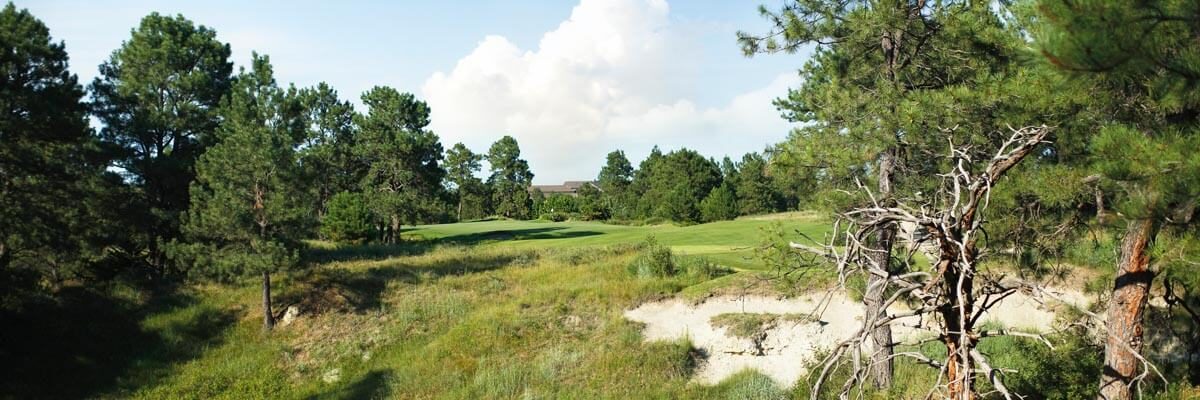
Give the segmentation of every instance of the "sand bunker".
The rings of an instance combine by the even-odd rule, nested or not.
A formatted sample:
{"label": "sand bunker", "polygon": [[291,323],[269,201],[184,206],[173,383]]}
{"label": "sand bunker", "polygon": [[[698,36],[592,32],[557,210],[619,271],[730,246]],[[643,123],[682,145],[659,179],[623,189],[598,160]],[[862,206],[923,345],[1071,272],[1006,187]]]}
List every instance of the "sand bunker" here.
{"label": "sand bunker", "polygon": [[[821,297],[813,296],[784,299],[759,296],[713,297],[697,304],[677,299],[646,303],[625,313],[625,318],[645,324],[644,336],[647,341],[670,340],[687,337],[708,355],[707,361],[700,367],[694,378],[699,383],[712,385],[744,369],[752,368],[768,376],[784,387],[789,387],[806,371],[803,367],[811,362],[819,352],[852,335],[857,329],[862,313],[862,304],[843,296],[835,296],[827,301],[816,321],[785,321],[765,330],[765,337],[760,336],[758,340],[737,337],[727,332],[726,328],[712,326],[711,318],[726,313],[809,314],[817,309]],[[984,320],[1023,330],[1047,331],[1052,328],[1054,313],[1026,296],[1013,295],[986,314]],[[1069,292],[1061,296],[1074,306],[1086,306],[1087,298],[1079,293]],[[911,328],[896,327],[893,334],[901,340],[922,334]]]}

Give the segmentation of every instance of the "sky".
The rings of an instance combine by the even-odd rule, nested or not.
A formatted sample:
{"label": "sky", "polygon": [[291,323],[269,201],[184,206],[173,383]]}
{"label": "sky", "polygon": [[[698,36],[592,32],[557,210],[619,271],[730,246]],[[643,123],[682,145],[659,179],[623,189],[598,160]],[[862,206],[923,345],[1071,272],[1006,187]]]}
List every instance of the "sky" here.
{"label": "sky", "polygon": [[[236,66],[246,65],[253,51],[270,56],[278,82],[303,87],[326,81],[363,111],[358,97],[373,86],[390,86],[428,101],[432,111],[430,128],[439,135],[445,149],[460,141],[481,154],[502,135],[515,136],[540,185],[595,178],[609,151],[623,149],[635,166],[656,144],[665,151],[685,147],[718,159],[727,155],[736,158],[784,139],[793,125],[783,120],[770,102],[800,83],[796,73],[807,54],[742,56],[735,39],[736,31],[764,32],[769,26],[757,13],[757,1],[643,0],[520,1],[482,0],[446,1],[185,1],[27,0],[15,2],[48,24],[54,39],[65,42],[73,70],[85,84],[97,75],[97,66],[127,39],[139,20],[148,13],[179,14],[217,31],[218,38],[231,45]],[[769,8],[779,1],[763,0]]]}

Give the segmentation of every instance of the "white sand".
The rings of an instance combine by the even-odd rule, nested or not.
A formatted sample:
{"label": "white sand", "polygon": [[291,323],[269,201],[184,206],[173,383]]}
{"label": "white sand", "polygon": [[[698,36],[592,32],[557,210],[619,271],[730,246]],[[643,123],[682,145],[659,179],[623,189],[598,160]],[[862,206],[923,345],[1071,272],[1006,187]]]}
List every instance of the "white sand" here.
{"label": "white sand", "polygon": [[[826,349],[853,334],[860,325],[863,305],[844,296],[834,295],[822,310],[815,310],[821,297],[813,296],[785,299],[757,296],[728,296],[711,298],[699,304],[673,299],[644,304],[625,313],[626,318],[645,324],[644,336],[647,341],[666,340],[689,337],[694,345],[707,353],[709,357],[693,377],[697,382],[712,385],[744,369],[752,368],[770,377],[783,387],[790,387],[806,370],[802,367],[810,363],[821,349]],[[821,312],[817,316],[820,322],[783,322],[766,331],[766,337],[757,345],[751,340],[728,335],[724,328],[713,326],[709,321],[716,315],[730,313],[810,314],[815,311]],[[987,314],[983,320],[997,322],[1007,327],[1029,330],[1046,331],[1052,328],[1054,314],[1026,296],[1016,294],[1006,299]],[[902,340],[919,334],[914,328],[893,327],[895,337]],[[1080,293],[1068,292],[1062,296],[1076,306],[1086,305],[1087,298]]]}

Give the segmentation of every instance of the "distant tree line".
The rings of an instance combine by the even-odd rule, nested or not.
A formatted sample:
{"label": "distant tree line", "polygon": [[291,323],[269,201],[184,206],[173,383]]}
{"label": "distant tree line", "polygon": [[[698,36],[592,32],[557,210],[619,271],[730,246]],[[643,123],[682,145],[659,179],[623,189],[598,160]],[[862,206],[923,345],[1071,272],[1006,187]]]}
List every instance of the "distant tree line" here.
{"label": "distant tree line", "polygon": [[738,216],[769,213],[788,209],[796,204],[796,200],[786,196],[770,173],[768,160],[760,153],[746,153],[738,163],[726,156],[720,163],[685,147],[665,154],[656,146],[635,170],[623,151],[610,152],[593,185],[582,185],[576,198],[556,194],[539,200],[545,195],[534,193],[539,215],[557,219],[553,214],[564,213],[587,220],[608,220],[624,222],[669,221],[680,223],[699,223],[733,219]]}

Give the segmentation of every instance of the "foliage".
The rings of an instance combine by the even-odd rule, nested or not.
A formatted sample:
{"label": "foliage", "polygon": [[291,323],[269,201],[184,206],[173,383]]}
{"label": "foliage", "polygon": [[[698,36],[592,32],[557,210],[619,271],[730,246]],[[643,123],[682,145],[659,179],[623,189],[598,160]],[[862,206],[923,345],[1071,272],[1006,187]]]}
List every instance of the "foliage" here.
{"label": "foliage", "polygon": [[604,201],[604,195],[596,185],[590,183],[586,183],[578,189],[577,198],[578,211],[584,220],[607,220],[611,215],[610,203]]}
{"label": "foliage", "polygon": [[772,179],[767,174],[767,160],[761,155],[757,153],[747,153],[742,159],[736,171],[737,178],[730,184],[736,188],[737,204],[737,212],[741,215],[748,215],[763,214],[778,211],[780,202]]}
{"label": "foliage", "polygon": [[658,243],[654,236],[647,236],[645,240],[641,243],[641,248],[638,254],[627,266],[627,271],[632,275],[641,278],[647,278],[673,276],[677,273],[674,257],[669,247],[664,246]]}
{"label": "foliage", "polygon": [[439,163],[443,158],[441,143],[437,135],[425,128],[429,123],[429,107],[410,93],[401,93],[389,87],[378,86],[363,94],[362,99],[369,111],[355,119],[360,131],[355,152],[369,166],[361,185],[372,209],[387,228],[382,237],[385,242],[393,243],[400,239],[401,225],[413,225],[434,220],[441,202],[442,182],[446,172]]}
{"label": "foliage", "polygon": [[147,262],[161,273],[167,272],[165,254],[159,245],[179,237],[181,217],[189,207],[189,186],[195,178],[195,162],[206,149],[218,141],[216,131],[220,122],[218,108],[233,84],[229,45],[218,41],[214,30],[179,16],[172,17],[153,13],[143,18],[131,35],[99,68],[99,75],[90,86],[95,114],[102,124],[101,137],[110,145],[119,150],[114,163],[136,189],[135,204],[125,224],[129,227],[134,248],[130,253],[145,253]]}
{"label": "foliage", "polygon": [[734,219],[738,216],[737,207],[737,200],[734,195],[734,190],[726,183],[712,190],[708,195],[700,204],[700,209],[702,221],[709,222]]}
{"label": "foliage", "polygon": [[446,152],[446,161],[447,179],[454,187],[454,193],[457,200],[457,212],[456,216],[458,220],[482,218],[488,214],[487,207],[488,193],[483,181],[476,177],[481,168],[482,155],[474,153],[462,143],[456,143],[451,149]]}
{"label": "foliage", "polygon": [[342,192],[357,191],[366,171],[366,166],[354,153],[358,133],[354,124],[355,112],[353,106],[349,102],[338,98],[338,92],[322,81],[315,88],[301,89],[298,95],[302,114],[307,126],[305,138],[298,155],[305,181],[309,182],[310,196],[314,201],[311,207],[318,216],[327,212],[331,198]]}
{"label": "foliage", "polygon": [[495,212],[504,217],[520,219],[526,219],[531,216],[532,208],[532,203],[528,190],[534,175],[529,169],[527,161],[520,158],[520,149],[516,139],[506,135],[492,145],[486,157],[491,169],[491,175],[487,181],[492,190],[492,201]]}
{"label": "foliage", "polygon": [[0,307],[26,289],[33,289],[44,283],[56,286],[64,280],[85,275],[87,265],[100,256],[104,245],[121,242],[103,226],[114,220],[120,204],[108,196],[121,196],[116,178],[104,173],[104,158],[88,126],[82,89],[68,69],[68,57],[63,44],[53,42],[46,26],[25,10],[18,11],[10,2],[0,13],[0,168],[0,287],[4,287]]}
{"label": "foliage", "polygon": [[253,70],[240,74],[230,96],[222,106],[223,122],[217,131],[220,141],[201,156],[197,164],[197,178],[191,191],[192,201],[183,228],[187,241],[174,243],[174,257],[197,268],[191,271],[197,275],[228,279],[238,276],[270,273],[297,265],[299,242],[311,216],[304,200],[296,154],[297,140],[295,115],[286,114],[290,102],[296,102],[295,92],[286,92],[277,87],[268,58],[254,54]]}
{"label": "foliage", "polygon": [[321,234],[332,241],[342,243],[362,243],[369,239],[374,229],[372,214],[361,194],[349,192],[341,192],[331,198],[328,205],[328,209],[321,221]]}

